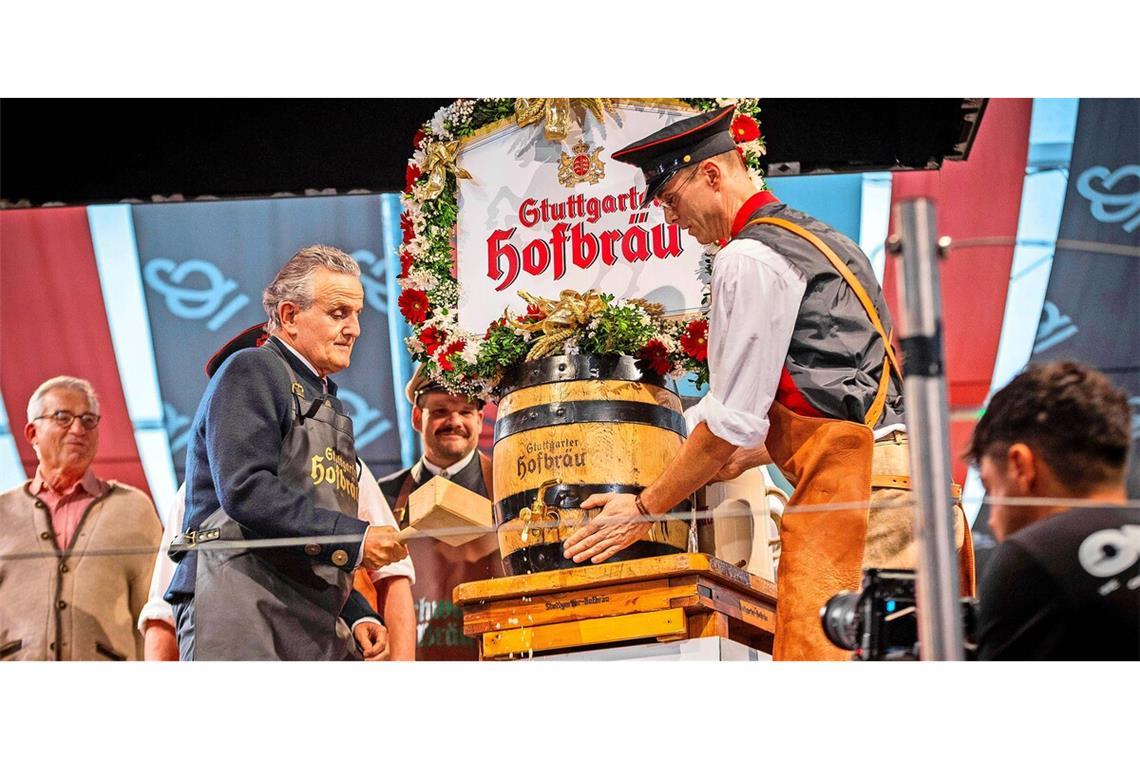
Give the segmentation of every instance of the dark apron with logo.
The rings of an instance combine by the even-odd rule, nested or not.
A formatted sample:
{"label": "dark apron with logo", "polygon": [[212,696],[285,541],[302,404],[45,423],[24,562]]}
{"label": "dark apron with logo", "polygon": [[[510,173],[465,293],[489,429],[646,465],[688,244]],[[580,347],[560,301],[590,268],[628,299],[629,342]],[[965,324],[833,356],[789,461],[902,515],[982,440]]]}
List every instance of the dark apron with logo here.
{"label": "dark apron with logo", "polygon": [[[338,619],[352,588],[352,570],[311,559],[302,547],[211,552],[205,542],[198,557],[194,601],[194,660],[300,660],[317,661],[361,659],[343,623]],[[277,477],[321,506],[335,505],[343,514],[358,517],[358,475],[351,418],[335,411],[329,398],[305,399],[304,391],[280,350],[271,341],[260,349],[273,351],[285,365],[292,383],[293,421],[283,442]],[[259,539],[220,509],[203,521],[198,533],[218,528],[221,540]]]}

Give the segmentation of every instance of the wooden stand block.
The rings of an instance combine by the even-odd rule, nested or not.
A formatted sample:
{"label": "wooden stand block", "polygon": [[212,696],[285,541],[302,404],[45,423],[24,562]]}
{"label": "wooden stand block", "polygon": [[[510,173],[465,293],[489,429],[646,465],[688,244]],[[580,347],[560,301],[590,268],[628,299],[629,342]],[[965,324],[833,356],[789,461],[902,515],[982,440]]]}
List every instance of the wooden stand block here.
{"label": "wooden stand block", "polygon": [[705,554],[678,554],[667,556],[472,582],[455,587],[454,601],[464,609],[464,634],[479,641],[481,660],[501,659],[560,651],[581,651],[628,642],[668,641],[715,636],[728,638],[770,654],[775,622],[775,585]]}

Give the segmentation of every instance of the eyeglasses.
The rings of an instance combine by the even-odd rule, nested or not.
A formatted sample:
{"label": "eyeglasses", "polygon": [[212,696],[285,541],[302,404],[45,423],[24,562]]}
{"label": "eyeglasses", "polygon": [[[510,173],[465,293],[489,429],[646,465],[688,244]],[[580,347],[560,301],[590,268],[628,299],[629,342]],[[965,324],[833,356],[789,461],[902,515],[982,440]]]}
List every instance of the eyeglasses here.
{"label": "eyeglasses", "polygon": [[70,428],[74,420],[78,418],[85,429],[89,430],[93,430],[100,424],[101,416],[90,412],[77,415],[68,411],[61,410],[48,415],[44,415],[34,418],[34,420],[47,419],[51,420],[56,424],[65,429]]}
{"label": "eyeglasses", "polygon": [[685,180],[680,183],[676,188],[668,194],[668,198],[663,194],[657,195],[657,200],[662,207],[669,211],[676,213],[677,207],[676,205],[680,198],[683,189],[688,183],[698,172],[699,167],[694,167],[694,169]]}

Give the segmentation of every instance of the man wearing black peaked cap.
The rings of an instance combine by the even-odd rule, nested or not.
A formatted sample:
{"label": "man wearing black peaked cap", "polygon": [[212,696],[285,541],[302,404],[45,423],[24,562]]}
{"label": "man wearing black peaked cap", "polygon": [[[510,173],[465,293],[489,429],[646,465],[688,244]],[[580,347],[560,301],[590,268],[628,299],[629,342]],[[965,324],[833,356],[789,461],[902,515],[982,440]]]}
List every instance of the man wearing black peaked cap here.
{"label": "man wearing black peaked cap", "polygon": [[[714,477],[732,477],[748,467],[773,461],[796,487],[783,520],[774,658],[788,660],[843,659],[850,656],[824,639],[818,610],[836,592],[859,588],[862,567],[913,567],[916,561],[911,508],[851,508],[803,513],[796,505],[907,503],[909,484],[901,372],[891,344],[891,318],[867,257],[853,241],[822,222],[784,205],[766,189],[757,190],[729,132],[734,106],[676,122],[614,153],[612,157],[640,168],[647,183],[645,202],[655,201],[664,208],[666,221],[684,228],[702,244],[725,241],[713,261],[709,323],[710,393],[687,412],[690,434],[673,464],[640,494],[595,494],[582,507],[601,507],[606,521],[595,520],[566,539],[565,554],[577,561],[603,561],[648,533],[647,516],[664,513]],[[973,551],[960,505],[955,506],[963,594],[973,591]]]}

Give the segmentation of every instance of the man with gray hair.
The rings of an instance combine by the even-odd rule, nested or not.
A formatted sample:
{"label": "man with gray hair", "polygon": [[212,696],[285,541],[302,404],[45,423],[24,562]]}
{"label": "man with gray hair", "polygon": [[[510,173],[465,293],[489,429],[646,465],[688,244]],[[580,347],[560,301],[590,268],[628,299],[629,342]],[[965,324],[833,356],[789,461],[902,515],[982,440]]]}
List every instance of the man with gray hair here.
{"label": "man with gray hair", "polygon": [[142,660],[144,642],[132,623],[146,602],[149,570],[163,529],[154,505],[144,492],[117,482],[98,480],[91,467],[99,446],[99,400],[87,380],[62,375],[43,382],[29,399],[25,436],[37,455],[38,465],[34,478],[0,496],[0,558],[0,591],[0,660]]}
{"label": "man with gray hair", "polygon": [[[171,552],[180,561],[165,598],[173,605],[182,660],[327,660],[369,658],[384,649],[386,632],[363,597],[352,589],[353,572],[359,565],[372,570],[407,556],[392,527],[372,526],[357,518],[358,478],[351,420],[344,412],[329,375],[347,368],[360,328],[363,297],[359,267],[352,258],[334,247],[318,245],[300,250],[289,259],[263,293],[270,337],[263,345],[234,352],[215,372],[195,415],[186,459],[186,515]],[[340,619],[352,629],[352,639],[337,634]],[[285,539],[269,548],[243,542]],[[354,640],[359,651],[345,644]]]}

